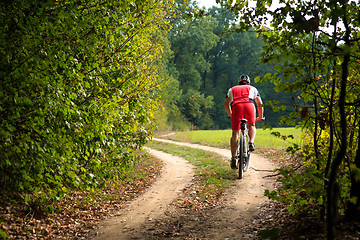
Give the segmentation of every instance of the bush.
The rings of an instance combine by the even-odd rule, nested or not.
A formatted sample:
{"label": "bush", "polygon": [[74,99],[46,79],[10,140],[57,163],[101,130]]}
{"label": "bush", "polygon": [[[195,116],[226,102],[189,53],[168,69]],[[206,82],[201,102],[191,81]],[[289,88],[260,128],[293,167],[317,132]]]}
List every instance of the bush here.
{"label": "bush", "polygon": [[69,188],[88,188],[102,185],[106,179],[112,179],[122,171],[123,167],[136,160],[135,150],[144,145],[154,129],[153,114],[158,102],[157,85],[158,77],[155,66],[151,64],[161,53],[160,41],[156,33],[165,29],[163,6],[158,1],[150,0],[133,3],[133,1],[106,1],[101,4],[96,1],[26,1],[15,0],[0,3],[0,11],[4,13],[0,17],[0,41],[2,48],[0,55],[0,116],[0,150],[2,154],[0,162],[0,181],[3,192],[17,192],[24,196],[28,193],[40,193],[45,191],[47,197],[40,198],[45,201],[53,199]]}

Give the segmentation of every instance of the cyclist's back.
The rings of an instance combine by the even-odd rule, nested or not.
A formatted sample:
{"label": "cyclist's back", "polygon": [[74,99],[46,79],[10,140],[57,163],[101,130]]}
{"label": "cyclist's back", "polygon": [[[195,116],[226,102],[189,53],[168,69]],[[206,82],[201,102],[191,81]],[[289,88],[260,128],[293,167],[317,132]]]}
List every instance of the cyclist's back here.
{"label": "cyclist's back", "polygon": [[252,102],[253,103],[255,98],[258,94],[257,95],[257,90],[253,87],[249,85],[238,85],[231,88],[232,99],[233,97],[232,106],[233,106],[239,103],[248,103]]}
{"label": "cyclist's back", "polygon": [[239,84],[229,89],[227,96],[231,101],[232,103],[231,126],[232,130],[240,130],[240,124],[239,120],[243,118],[248,119],[248,125],[255,125],[255,117],[256,111],[254,103],[256,98],[260,98],[260,96],[257,89],[250,85],[250,78],[246,75],[242,75],[239,80]]}

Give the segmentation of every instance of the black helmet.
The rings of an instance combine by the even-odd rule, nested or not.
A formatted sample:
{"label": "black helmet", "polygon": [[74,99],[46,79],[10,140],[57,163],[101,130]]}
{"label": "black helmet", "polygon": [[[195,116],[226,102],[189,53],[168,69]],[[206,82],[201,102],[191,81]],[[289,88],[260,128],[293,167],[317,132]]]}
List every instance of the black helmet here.
{"label": "black helmet", "polygon": [[250,83],[250,77],[247,75],[241,75],[238,80],[239,85],[241,83],[251,84]]}

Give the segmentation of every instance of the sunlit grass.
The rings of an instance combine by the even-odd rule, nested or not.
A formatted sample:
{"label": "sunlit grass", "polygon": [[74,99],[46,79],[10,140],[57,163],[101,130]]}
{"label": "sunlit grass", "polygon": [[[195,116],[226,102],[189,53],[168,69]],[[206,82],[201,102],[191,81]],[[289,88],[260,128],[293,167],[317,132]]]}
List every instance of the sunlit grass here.
{"label": "sunlit grass", "polygon": [[[285,149],[290,146],[294,143],[300,145],[302,141],[302,134],[301,130],[293,128],[275,128],[271,130],[267,129],[257,129],[255,143],[257,147],[265,148],[280,149]],[[231,130],[200,130],[196,131],[179,132],[175,134],[168,137],[166,137],[176,141],[195,143],[216,147],[223,148],[228,148],[230,143]],[[279,132],[281,136],[286,136],[286,141],[281,137],[277,137],[271,133],[273,132]],[[293,136],[293,139],[288,137],[289,136]]]}
{"label": "sunlit grass", "polygon": [[[302,143],[303,135],[301,130],[300,129],[290,128],[275,128],[271,130],[267,129],[265,130],[261,129],[257,129],[256,139],[255,141],[257,145],[257,146],[265,148],[280,149],[285,149],[290,146],[294,144],[301,145]],[[280,137],[276,137],[272,132],[278,132],[280,133]]]}

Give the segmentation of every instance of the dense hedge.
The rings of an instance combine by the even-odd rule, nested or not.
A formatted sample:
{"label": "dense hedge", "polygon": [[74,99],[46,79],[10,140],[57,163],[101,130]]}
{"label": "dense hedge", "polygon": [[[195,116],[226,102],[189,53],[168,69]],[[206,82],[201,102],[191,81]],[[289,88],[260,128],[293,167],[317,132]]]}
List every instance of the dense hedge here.
{"label": "dense hedge", "polygon": [[135,159],[135,151],[144,144],[153,131],[153,113],[158,101],[157,91],[159,78],[156,65],[152,63],[160,57],[162,46],[159,32],[166,28],[166,3],[154,0],[130,1],[89,0],[33,1],[14,0],[0,2],[0,57],[0,153],[0,184],[2,193],[19,193],[26,198],[28,193],[41,193],[44,199],[52,198],[69,188],[90,188],[101,185],[112,179],[116,179],[125,167]]}

